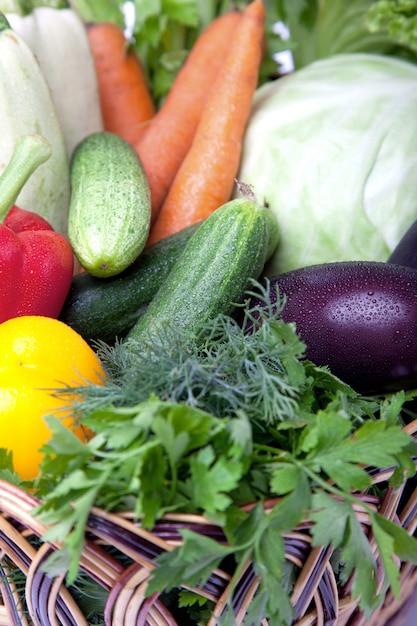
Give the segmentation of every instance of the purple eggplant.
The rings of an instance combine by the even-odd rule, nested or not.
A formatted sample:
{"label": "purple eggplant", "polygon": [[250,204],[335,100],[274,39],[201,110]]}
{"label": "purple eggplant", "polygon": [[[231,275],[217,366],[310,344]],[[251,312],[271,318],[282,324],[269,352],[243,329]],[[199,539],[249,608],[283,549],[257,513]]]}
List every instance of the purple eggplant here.
{"label": "purple eggplant", "polygon": [[414,221],[400,240],[392,252],[387,262],[389,263],[407,266],[417,268],[417,221]]}
{"label": "purple eggplant", "polygon": [[[402,388],[417,388],[417,269],[388,263],[358,261],[354,262],[337,262],[306,267],[270,278],[271,301],[276,303],[277,286],[280,296],[286,299],[282,314],[284,321],[295,322],[298,334],[307,347],[305,357],[318,365],[327,365],[334,374],[359,392],[367,394],[380,394]],[[251,306],[263,306],[262,300],[252,297]]]}

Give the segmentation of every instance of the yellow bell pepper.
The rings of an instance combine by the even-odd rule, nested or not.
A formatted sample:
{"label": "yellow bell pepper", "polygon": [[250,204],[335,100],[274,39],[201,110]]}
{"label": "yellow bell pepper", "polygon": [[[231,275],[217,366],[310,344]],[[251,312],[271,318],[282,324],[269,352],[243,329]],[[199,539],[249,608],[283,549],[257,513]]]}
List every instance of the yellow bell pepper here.
{"label": "yellow bell pepper", "polygon": [[87,384],[87,381],[101,385],[105,378],[105,373],[99,359],[93,350],[81,336],[66,324],[56,319],[40,316],[22,316],[7,320],[0,325],[0,448],[5,448],[13,452],[14,468],[23,479],[31,479],[37,476],[42,456],[40,449],[50,438],[51,434],[43,417],[52,414],[59,418],[82,439],[84,434],[80,427],[76,427],[70,406],[74,398],[54,393],[54,390],[65,387],[75,387]]}

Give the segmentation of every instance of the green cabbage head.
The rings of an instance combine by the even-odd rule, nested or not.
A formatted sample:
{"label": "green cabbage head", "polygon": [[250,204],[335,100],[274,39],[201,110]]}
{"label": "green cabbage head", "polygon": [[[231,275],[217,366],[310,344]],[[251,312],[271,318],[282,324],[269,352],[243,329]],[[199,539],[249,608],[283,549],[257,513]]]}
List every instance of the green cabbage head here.
{"label": "green cabbage head", "polygon": [[359,53],[339,55],[314,62],[282,78],[264,85],[257,90],[245,138],[241,165],[238,177],[240,182],[250,184],[259,201],[266,201],[277,217],[281,234],[280,242],[266,273],[274,274],[317,263],[357,260],[385,261],[406,230],[417,217],[417,66],[410,62],[387,56]]}

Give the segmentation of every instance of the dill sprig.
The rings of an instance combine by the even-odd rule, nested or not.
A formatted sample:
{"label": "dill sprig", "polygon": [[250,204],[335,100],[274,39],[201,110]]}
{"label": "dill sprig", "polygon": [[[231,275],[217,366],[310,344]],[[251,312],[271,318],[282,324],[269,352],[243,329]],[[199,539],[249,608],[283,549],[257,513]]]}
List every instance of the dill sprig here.
{"label": "dill sprig", "polygon": [[[79,390],[80,401],[75,405],[76,412],[84,416],[109,404],[116,407],[131,406],[147,400],[152,393],[163,401],[182,403],[204,410],[219,418],[236,415],[238,411],[243,411],[250,421],[262,428],[281,422],[298,421],[310,410],[312,402],[317,402],[319,388],[324,399],[326,387],[331,388],[333,396],[336,388],[349,395],[350,401],[355,402],[357,395],[346,385],[337,379],[324,367],[318,368],[303,359],[306,346],[296,334],[295,325],[284,323],[281,317],[283,303],[279,296],[272,306],[268,284],[263,286],[255,282],[262,305],[251,310],[247,299],[238,317],[220,315],[206,324],[198,338],[185,328],[165,329],[163,337],[155,338],[144,347],[117,341],[113,346],[97,341],[96,349],[108,376],[104,385],[92,385]],[[360,417],[363,408],[356,412]]]}

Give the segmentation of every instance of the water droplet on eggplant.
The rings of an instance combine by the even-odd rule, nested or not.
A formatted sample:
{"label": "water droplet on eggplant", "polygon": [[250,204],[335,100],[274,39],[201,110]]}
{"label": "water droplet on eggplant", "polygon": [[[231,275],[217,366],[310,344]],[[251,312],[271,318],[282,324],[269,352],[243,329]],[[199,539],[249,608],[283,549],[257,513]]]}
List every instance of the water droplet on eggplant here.
{"label": "water droplet on eggplant", "polygon": [[[397,389],[417,387],[417,269],[388,263],[358,261],[354,262],[337,262],[306,267],[270,278],[271,296],[279,286],[280,295],[287,298],[281,317],[287,322],[295,322],[298,334],[307,346],[305,357],[318,365],[326,365],[337,376],[361,393],[372,394],[383,393]],[[252,298],[252,305],[262,306],[262,301]]]}

